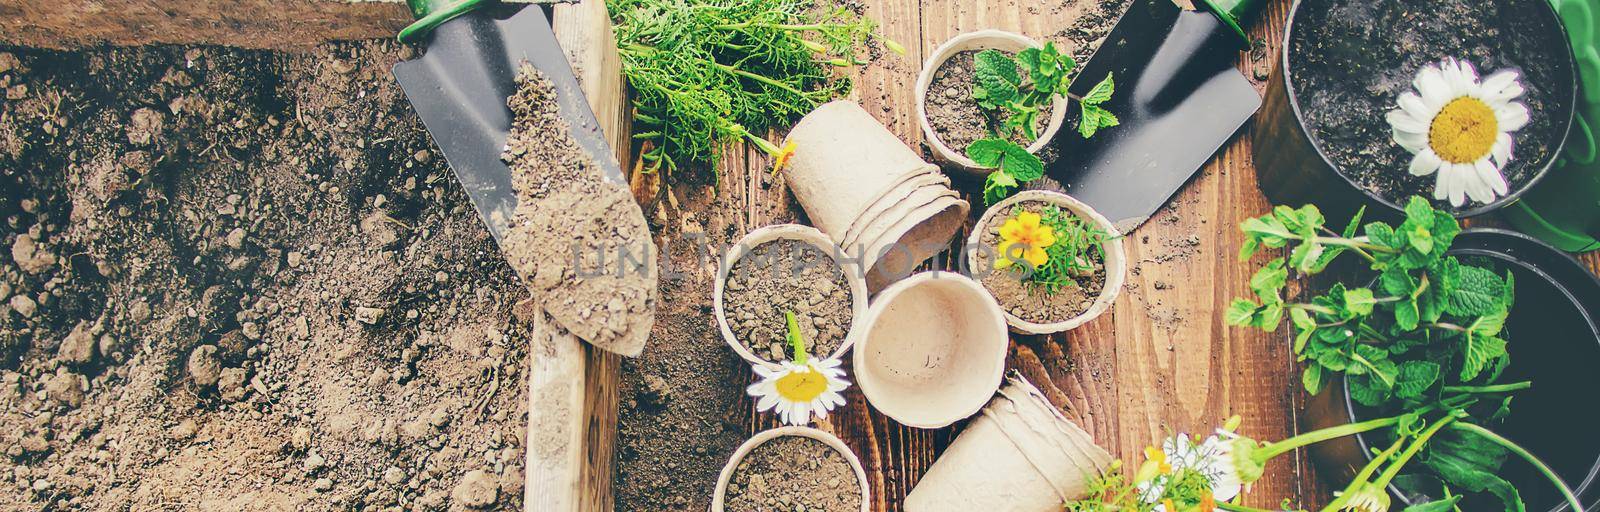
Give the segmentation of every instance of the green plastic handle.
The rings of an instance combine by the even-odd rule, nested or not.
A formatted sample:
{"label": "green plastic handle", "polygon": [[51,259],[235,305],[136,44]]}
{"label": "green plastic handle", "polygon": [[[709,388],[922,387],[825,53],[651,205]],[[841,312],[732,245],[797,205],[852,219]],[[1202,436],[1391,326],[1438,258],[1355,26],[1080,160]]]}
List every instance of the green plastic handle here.
{"label": "green plastic handle", "polygon": [[1249,48],[1251,43],[1244,27],[1259,9],[1261,5],[1260,0],[1196,0],[1196,6],[1212,13],[1237,34],[1243,48]]}
{"label": "green plastic handle", "polygon": [[415,42],[441,24],[468,12],[483,4],[487,0],[407,0],[407,4],[416,21],[406,27],[399,32],[397,39],[405,44]]}

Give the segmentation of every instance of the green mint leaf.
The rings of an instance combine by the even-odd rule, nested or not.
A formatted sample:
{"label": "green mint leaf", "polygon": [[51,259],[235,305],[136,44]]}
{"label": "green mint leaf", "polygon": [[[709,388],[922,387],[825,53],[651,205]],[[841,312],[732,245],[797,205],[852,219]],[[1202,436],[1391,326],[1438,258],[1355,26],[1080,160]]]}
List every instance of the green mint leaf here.
{"label": "green mint leaf", "polygon": [[1366,225],[1364,230],[1369,241],[1375,244],[1395,249],[1400,249],[1402,245],[1392,227],[1386,224],[1378,222],[1374,222]]}
{"label": "green mint leaf", "polygon": [[1501,310],[1489,313],[1475,320],[1468,328],[1474,336],[1485,337],[1499,335],[1503,329],[1508,318],[1509,310]]}
{"label": "green mint leaf", "polygon": [[1009,143],[1004,149],[1004,159],[1000,168],[1018,182],[1027,182],[1035,180],[1043,176],[1044,170],[1042,162],[1034,155],[1016,144]]}
{"label": "green mint leaf", "polygon": [[1306,390],[1311,395],[1316,395],[1320,393],[1326,383],[1325,373],[1322,366],[1318,364],[1309,364],[1302,373],[1302,383]]}
{"label": "green mint leaf", "polygon": [[1351,398],[1363,405],[1374,407],[1378,406],[1387,401],[1390,395],[1390,389],[1380,381],[1367,375],[1353,375],[1346,378],[1347,385]]}
{"label": "green mint leaf", "polygon": [[1455,237],[1462,231],[1459,223],[1451,214],[1441,211],[1435,211],[1431,229],[1432,236],[1436,243],[1444,247],[1448,247],[1452,244]]}
{"label": "green mint leaf", "polygon": [[974,141],[965,150],[966,156],[971,159],[981,167],[988,168],[999,168],[1006,151],[1007,146],[1016,145],[1007,140],[998,138],[986,138]]}
{"label": "green mint leaf", "polygon": [[1243,242],[1239,253],[1239,259],[1244,260],[1248,260],[1256,253],[1260,246],[1260,240],[1251,236]]}
{"label": "green mint leaf", "polygon": [[1315,357],[1317,362],[1328,369],[1338,372],[1345,372],[1350,368],[1351,360],[1344,352],[1337,350],[1330,350],[1319,353]]}
{"label": "green mint leaf", "polygon": [[[1293,349],[1296,354],[1302,354],[1304,350],[1307,340],[1311,339],[1313,335],[1317,332],[1316,328],[1314,327],[1299,327],[1293,345]],[[1293,308],[1290,312],[1301,311]]]}
{"label": "green mint leaf", "polygon": [[1252,277],[1249,285],[1264,304],[1282,303],[1282,289],[1287,284],[1288,272],[1284,265],[1283,260],[1279,259],[1271,262],[1259,269]]}
{"label": "green mint leaf", "polygon": [[1263,305],[1253,326],[1269,332],[1275,332],[1282,320],[1283,314],[1285,308],[1281,302],[1276,303],[1270,303]]}
{"label": "green mint leaf", "polygon": [[1407,361],[1400,366],[1396,380],[1395,395],[1400,398],[1407,399],[1417,399],[1422,397],[1423,393],[1433,386],[1440,374],[1441,368],[1439,364],[1429,361]]}
{"label": "green mint leaf", "polygon": [[1371,289],[1365,288],[1355,288],[1347,291],[1344,295],[1344,300],[1345,308],[1352,313],[1362,317],[1371,314],[1377,302]]}
{"label": "green mint leaf", "polygon": [[1392,268],[1387,270],[1380,275],[1379,282],[1380,287],[1387,295],[1411,297],[1419,285],[1407,271]]}
{"label": "green mint leaf", "polygon": [[984,187],[984,200],[986,204],[992,205],[1002,200],[1011,193],[1011,191],[1019,185],[1011,176],[1000,170],[989,172]]}
{"label": "green mint leaf", "polygon": [[1504,290],[1501,299],[1501,305],[1508,310],[1515,302],[1515,281],[1514,274],[1508,270],[1505,276]]}
{"label": "green mint leaf", "polygon": [[1459,316],[1476,316],[1491,313],[1500,305],[1505,292],[1505,283],[1497,274],[1484,268],[1469,266],[1459,266],[1459,273],[1454,281],[1454,291],[1447,296],[1446,313]]}
{"label": "green mint leaf", "polygon": [[1361,227],[1360,223],[1365,213],[1366,206],[1362,205],[1349,222],[1341,234],[1342,237],[1347,238],[1354,238]]}
{"label": "green mint leaf", "polygon": [[1498,475],[1507,455],[1504,449],[1474,433],[1452,427],[1444,430],[1430,442],[1422,459],[1425,465],[1450,485],[1469,492],[1488,492],[1498,497],[1508,510],[1523,511],[1525,507],[1516,488]]}
{"label": "green mint leaf", "polygon": [[1403,300],[1395,303],[1394,308],[1394,314],[1396,326],[1405,331],[1411,331],[1416,329],[1420,323],[1421,317],[1420,310],[1415,300]]}
{"label": "green mint leaf", "polygon": [[1464,339],[1463,362],[1459,377],[1464,382],[1473,380],[1492,362],[1506,354],[1507,341],[1491,336],[1474,336],[1469,333]]}
{"label": "green mint leaf", "polygon": [[1302,242],[1291,251],[1289,258],[1289,265],[1304,273],[1311,273],[1322,256],[1325,249],[1324,245],[1314,242]]}
{"label": "green mint leaf", "polygon": [[1115,84],[1113,75],[1109,73],[1106,77],[1092,88],[1088,93],[1083,96],[1081,102],[1086,106],[1096,106],[1110,100],[1114,93],[1115,88]]}
{"label": "green mint leaf", "polygon": [[1407,224],[1414,224],[1426,227],[1431,228],[1434,219],[1433,215],[1435,210],[1429,201],[1418,196],[1412,196],[1405,207],[1406,221]]}
{"label": "green mint leaf", "polygon": [[1254,302],[1247,299],[1234,299],[1224,313],[1224,319],[1226,324],[1232,326],[1248,327],[1252,325],[1252,321],[1259,306]]}
{"label": "green mint leaf", "polygon": [[975,57],[973,98],[977,100],[983,108],[991,110],[1010,102],[1018,96],[1021,81],[1014,61],[998,50],[985,50]]}

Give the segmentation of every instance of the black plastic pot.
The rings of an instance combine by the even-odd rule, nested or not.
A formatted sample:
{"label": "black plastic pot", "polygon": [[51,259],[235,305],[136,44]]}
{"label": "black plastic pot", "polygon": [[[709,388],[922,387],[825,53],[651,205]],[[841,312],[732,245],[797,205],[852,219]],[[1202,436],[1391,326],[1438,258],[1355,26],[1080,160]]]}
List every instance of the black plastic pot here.
{"label": "black plastic pot", "polygon": [[[1600,323],[1600,280],[1567,254],[1523,234],[1495,229],[1470,229],[1458,236],[1451,254],[1461,258],[1485,258],[1515,274],[1517,299],[1506,327],[1510,339],[1511,363],[1501,381],[1532,380],[1533,388],[1517,392],[1509,418],[1491,429],[1527,448],[1557,472],[1591,512],[1600,510],[1600,428],[1595,425],[1600,413]],[[1345,485],[1370,459],[1375,442],[1373,435],[1358,435],[1319,443],[1309,448],[1319,471],[1334,485]],[[1342,382],[1335,382],[1307,403],[1302,428],[1308,431],[1367,419],[1364,408],[1350,399]],[[1553,486],[1522,460],[1513,456],[1504,464],[1501,476],[1517,486],[1530,511],[1570,510]],[[1427,501],[1430,497],[1410,496],[1391,485],[1391,493],[1404,502]],[[1462,510],[1480,510],[1484,508],[1463,504]]]}
{"label": "black plastic pot", "polygon": [[[1280,59],[1269,78],[1267,90],[1254,132],[1253,147],[1259,187],[1272,204],[1315,204],[1332,218],[1349,218],[1363,205],[1371,206],[1368,213],[1378,218],[1397,218],[1403,210],[1403,206],[1362,188],[1337,169],[1337,165],[1311,135],[1311,129],[1303,115],[1300,99],[1295,89],[1293,64],[1296,60],[1292,42],[1305,0],[1295,0],[1289,15]],[[1555,45],[1563,54],[1558,61],[1564,64],[1559,71],[1560,110],[1553,119],[1558,119],[1559,137],[1550,142],[1550,150],[1546,160],[1537,165],[1535,173],[1527,182],[1491,203],[1456,209],[1446,204],[1441,207],[1459,218],[1470,217],[1497,210],[1516,201],[1522,194],[1539,182],[1556,162],[1571,129],[1578,88],[1571,49],[1563,26],[1556,12],[1545,2],[1533,2],[1542,7],[1517,14],[1545,18]]]}

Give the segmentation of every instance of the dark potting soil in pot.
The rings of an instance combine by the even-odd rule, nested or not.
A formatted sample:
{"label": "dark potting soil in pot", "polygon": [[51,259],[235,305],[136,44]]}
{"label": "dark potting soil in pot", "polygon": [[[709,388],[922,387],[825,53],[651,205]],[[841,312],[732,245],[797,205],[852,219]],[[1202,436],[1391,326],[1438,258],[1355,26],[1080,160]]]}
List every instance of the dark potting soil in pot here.
{"label": "dark potting soil in pot", "polygon": [[724,503],[726,512],[762,512],[800,510],[811,512],[857,512],[862,506],[860,483],[849,461],[836,450],[819,440],[796,436],[781,436],[756,446],[739,463],[728,483]]}
{"label": "dark potting soil in pot", "polygon": [[738,259],[730,270],[725,287],[724,306],[727,321],[736,338],[758,357],[774,363],[792,358],[792,350],[787,342],[786,311],[794,311],[809,354],[818,357],[829,357],[844,341],[852,323],[852,293],[843,270],[830,256],[808,243],[790,239],[781,239],[760,244]]}
{"label": "dark potting soil in pot", "polygon": [[[1413,155],[1393,141],[1386,117],[1401,94],[1411,90],[1418,70],[1450,56],[1471,62],[1482,78],[1502,69],[1517,69],[1526,91],[1518,100],[1528,106],[1531,121],[1514,135],[1514,158],[1502,171],[1513,192],[1527,184],[1547,161],[1565,120],[1555,118],[1568,108],[1561,96],[1570,85],[1561,78],[1566,65],[1558,61],[1559,32],[1533,15],[1545,0],[1304,0],[1298,9],[1289,46],[1291,83],[1311,136],[1339,170],[1361,188],[1400,205],[1410,195],[1432,198],[1435,175],[1413,176],[1407,171]],[[1459,210],[1482,205],[1472,201]],[[1447,201],[1437,207],[1450,209]]]}
{"label": "dark potting soil in pot", "polygon": [[[1064,321],[1074,317],[1088,310],[1104,288],[1105,278],[1105,268],[1102,256],[1095,251],[1090,251],[1088,257],[1095,269],[1091,275],[1073,278],[1077,285],[1062,286],[1053,293],[1046,293],[1045,288],[1024,281],[1019,267],[990,271],[979,280],[996,299],[1003,309],[1023,320],[1040,324]],[[1006,220],[1021,212],[1042,213],[1047,203],[1036,201],[1025,201],[1007,207],[995,213],[980,239],[984,247],[996,248],[1001,240],[999,230]],[[1063,207],[1063,213],[1071,213]]]}
{"label": "dark potting soil in pot", "polygon": [[[925,105],[929,124],[944,144],[955,152],[964,154],[966,148],[974,141],[989,137],[1009,116],[1002,111],[992,117],[986,114],[972,97],[975,57],[981,50],[960,51],[948,59],[936,70],[928,88]],[[1048,103],[1042,106],[1035,122],[1036,133],[1042,135],[1053,113],[1054,104]],[[1011,138],[1014,142],[1025,147],[1035,142],[1020,134],[1014,134]],[[1015,57],[1011,52],[1002,52],[1008,56]]]}

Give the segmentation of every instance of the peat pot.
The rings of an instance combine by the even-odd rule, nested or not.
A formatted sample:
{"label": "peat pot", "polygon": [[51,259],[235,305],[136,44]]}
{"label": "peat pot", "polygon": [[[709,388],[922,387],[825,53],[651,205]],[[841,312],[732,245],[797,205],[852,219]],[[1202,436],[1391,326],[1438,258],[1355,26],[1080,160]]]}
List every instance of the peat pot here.
{"label": "peat pot", "polygon": [[[990,29],[960,34],[936,48],[926,60],[918,75],[915,92],[918,122],[931,149],[935,160],[977,177],[984,177],[994,169],[979,167],[976,162],[965,156],[965,147],[954,147],[942,140],[929,119],[928,97],[935,75],[948,60],[964,52],[994,49],[1014,54],[1028,48],[1036,48],[1042,46],[1039,42],[1022,35],[1010,32]],[[1037,139],[1025,147],[1031,153],[1036,153],[1048,145],[1064,122],[1069,105],[1065,97],[1057,95],[1052,99],[1052,111]]]}
{"label": "peat pot", "polygon": [[1517,200],[1555,165],[1572,125],[1577,86],[1571,48],[1559,18],[1547,0],[1458,0],[1444,4],[1421,0],[1297,0],[1290,12],[1281,59],[1271,75],[1252,143],[1260,189],[1275,204],[1317,204],[1331,218],[1348,218],[1362,205],[1378,206],[1368,212],[1382,218],[1395,218],[1410,195],[1432,198],[1434,175],[1412,176],[1408,171],[1412,154],[1394,142],[1386,118],[1402,93],[1413,90],[1413,79],[1421,68],[1450,57],[1471,61],[1481,78],[1503,69],[1517,69],[1526,91],[1518,100],[1529,106],[1530,122],[1514,134],[1514,158],[1501,171],[1509,183],[1509,192],[1486,204],[1469,200],[1458,208],[1443,200],[1434,205],[1462,218],[1497,210]]}
{"label": "peat pot", "polygon": [[[1576,260],[1556,249],[1521,233],[1492,229],[1469,229],[1459,235],[1450,254],[1465,259],[1479,258],[1514,274],[1516,302],[1506,326],[1511,360],[1502,382],[1532,380],[1532,388],[1515,393],[1510,416],[1501,424],[1487,426],[1526,448],[1552,468],[1571,487],[1584,504],[1600,502],[1600,436],[1595,435],[1594,393],[1600,388],[1600,281]],[[1370,460],[1371,451],[1377,444],[1374,435],[1363,434],[1322,442],[1309,447],[1322,475],[1342,485]],[[1336,381],[1308,401],[1304,427],[1306,431],[1378,417],[1349,398],[1343,383]],[[1519,489],[1530,511],[1540,512],[1567,508],[1555,488],[1522,459],[1511,455],[1500,474]],[[1438,498],[1409,495],[1391,484],[1390,492],[1407,504]],[[1462,510],[1487,510],[1495,506],[1463,502]]]}
{"label": "peat pot", "polygon": [[1104,277],[1100,291],[1089,299],[1093,302],[1080,313],[1068,318],[1058,318],[1037,322],[1025,320],[1012,312],[1011,308],[1019,306],[1007,302],[997,295],[1009,326],[1013,331],[1024,334],[1049,334],[1070,330],[1090,321],[1107,311],[1114,303],[1124,283],[1127,265],[1122,236],[1109,220],[1089,206],[1065,194],[1048,191],[1037,190],[1020,192],[990,207],[980,219],[967,240],[966,264],[973,277],[986,284],[992,279],[1010,279],[1006,276],[990,276],[994,272],[1006,272],[992,268],[998,255],[992,244],[985,243],[984,239],[991,226],[1004,220],[995,218],[997,213],[1011,210],[1013,206],[1026,203],[1045,203],[1057,206],[1093,223],[1107,233],[1109,239],[1104,243]]}
{"label": "peat pot", "polygon": [[1084,497],[1090,481],[1105,471],[1113,463],[1110,454],[1096,444],[1087,432],[1067,419],[1030,383],[1014,372],[1004,389],[1000,390],[978,416],[969,423],[906,497],[906,512],[960,512],[975,511],[1052,512],[1060,510],[1063,502]]}
{"label": "peat pot", "polygon": [[714,314],[723,339],[738,355],[749,363],[776,369],[780,364],[762,358],[751,352],[732,330],[726,314],[725,289],[731,271],[738,260],[762,244],[787,239],[809,244],[833,260],[843,273],[848,284],[850,296],[851,321],[849,333],[836,349],[829,354],[813,354],[818,357],[840,358],[853,346],[857,324],[867,308],[868,292],[859,266],[842,260],[843,255],[832,241],[819,231],[811,227],[795,224],[779,224],[756,229],[747,234],[728,250],[719,268],[714,285]]}
{"label": "peat pot", "polygon": [[868,512],[870,508],[870,488],[866,473],[859,459],[842,440],[832,434],[811,427],[793,426],[785,426],[760,432],[739,446],[722,469],[718,478],[711,507],[711,512],[725,512],[725,496],[730,482],[739,465],[750,452],[762,444],[781,437],[794,436],[815,439],[841,454],[852,468],[861,492],[861,512]]}
{"label": "peat pot", "polygon": [[930,271],[917,274],[889,286],[875,297],[859,325],[852,371],[865,397],[875,408],[904,425],[926,429],[941,428],[976,413],[1001,385],[1009,340],[1001,309],[979,283],[955,272]]}

